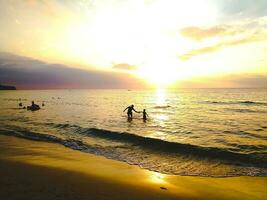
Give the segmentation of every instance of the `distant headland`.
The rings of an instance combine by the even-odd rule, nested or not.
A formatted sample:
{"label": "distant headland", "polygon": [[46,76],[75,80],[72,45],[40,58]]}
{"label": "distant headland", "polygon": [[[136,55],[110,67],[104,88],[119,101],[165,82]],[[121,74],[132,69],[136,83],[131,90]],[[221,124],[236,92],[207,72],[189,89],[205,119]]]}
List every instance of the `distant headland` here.
{"label": "distant headland", "polygon": [[0,84],[0,90],[16,90],[16,87],[15,86],[11,86],[3,85]]}

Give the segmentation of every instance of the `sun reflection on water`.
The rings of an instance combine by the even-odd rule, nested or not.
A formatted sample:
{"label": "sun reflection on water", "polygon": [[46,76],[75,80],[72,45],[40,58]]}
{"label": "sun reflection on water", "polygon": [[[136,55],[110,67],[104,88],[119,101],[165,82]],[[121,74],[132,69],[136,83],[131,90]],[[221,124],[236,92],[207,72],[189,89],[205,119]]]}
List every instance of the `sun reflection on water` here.
{"label": "sun reflection on water", "polygon": [[163,184],[161,183],[166,183],[165,179],[164,181],[165,175],[157,172],[151,172],[151,176],[149,178],[150,181],[154,183]]}
{"label": "sun reflection on water", "polygon": [[[158,109],[162,109],[169,106],[167,105],[166,100],[166,93],[165,89],[160,88],[158,89],[157,89],[155,98],[155,102],[156,106],[154,106]],[[155,117],[157,120],[162,121],[168,120],[168,116],[163,113],[160,113],[155,116]]]}
{"label": "sun reflection on water", "polygon": [[158,90],[157,88],[155,100],[156,100],[156,105],[158,106],[162,106],[166,104],[166,93],[164,89],[160,88]]}
{"label": "sun reflection on water", "polygon": [[169,117],[165,114],[157,114],[156,116],[155,114],[155,119],[161,121],[167,121]]}

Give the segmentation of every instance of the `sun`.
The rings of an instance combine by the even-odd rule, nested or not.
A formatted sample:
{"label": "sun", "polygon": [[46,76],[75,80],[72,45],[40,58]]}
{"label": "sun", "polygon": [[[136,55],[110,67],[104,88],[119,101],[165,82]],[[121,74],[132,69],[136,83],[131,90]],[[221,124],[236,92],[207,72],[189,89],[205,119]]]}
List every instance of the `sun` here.
{"label": "sun", "polygon": [[[95,67],[100,70],[118,70],[113,68],[114,63],[125,63],[137,67],[136,72],[130,71],[128,73],[133,73],[142,78],[146,81],[158,87],[167,87],[179,80],[186,78],[193,73],[192,66],[189,67],[179,59],[179,55],[194,47],[191,41],[187,40],[179,34],[179,28],[192,25],[206,23],[215,18],[213,8],[208,4],[202,4],[193,0],[189,0],[182,3],[179,1],[171,1],[168,3],[162,0],[158,0],[152,3],[145,3],[142,1],[135,1],[124,9],[119,6],[114,6],[99,10],[94,14],[88,12],[88,17],[80,19],[67,29],[64,40],[65,49],[71,49],[68,53],[78,61],[85,65],[87,63]],[[186,10],[192,10],[189,18]]]}
{"label": "sun", "polygon": [[144,80],[156,86],[163,87],[169,86],[179,78],[177,73],[176,68],[173,67],[167,63],[155,63],[153,64],[141,66],[140,67],[137,72],[138,76],[142,77]]}
{"label": "sun", "polygon": [[[64,36],[61,40],[64,44],[62,50],[67,54],[84,63],[86,62],[99,68],[108,68],[112,62],[121,63],[127,63],[135,65],[145,62],[145,65],[151,65],[151,60],[158,59],[163,56],[165,60],[166,56],[175,56],[183,49],[182,45],[183,41],[179,40],[178,29],[182,27],[194,24],[201,24],[214,18],[212,9],[209,4],[203,4],[194,0],[190,0],[182,2],[178,1],[171,1],[167,3],[163,0],[158,0],[152,3],[146,3],[142,1],[134,1],[129,5],[113,6],[108,8],[104,7],[93,12],[87,13],[86,17],[71,21],[69,27],[66,28]],[[165,79],[160,82],[167,82],[171,75],[167,75],[170,76],[159,79]],[[189,18],[186,10],[192,10]],[[161,74],[163,70],[156,70],[155,73]]]}

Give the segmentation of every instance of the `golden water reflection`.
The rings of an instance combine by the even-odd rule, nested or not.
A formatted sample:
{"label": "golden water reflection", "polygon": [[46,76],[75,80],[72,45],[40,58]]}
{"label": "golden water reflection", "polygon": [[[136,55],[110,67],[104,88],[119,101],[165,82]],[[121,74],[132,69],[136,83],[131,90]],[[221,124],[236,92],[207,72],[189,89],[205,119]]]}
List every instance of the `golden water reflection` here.
{"label": "golden water reflection", "polygon": [[165,179],[164,181],[165,175],[157,172],[151,172],[151,177],[150,175],[149,179],[151,182],[161,184],[166,183]]}
{"label": "golden water reflection", "polygon": [[[164,107],[168,106],[166,100],[166,90],[161,88],[159,88],[159,90],[158,88],[156,92],[155,101],[156,107],[160,109],[160,108],[164,108]],[[159,113],[155,115],[154,114],[154,119],[155,119],[161,123],[163,123],[163,122],[168,120],[169,119],[168,115],[167,115],[163,113]],[[165,124],[160,124],[163,125]]]}
{"label": "golden water reflection", "polygon": [[165,89],[163,89],[159,88],[158,90],[157,88],[155,100],[156,100],[156,105],[158,106],[162,106],[166,104],[166,93]]}

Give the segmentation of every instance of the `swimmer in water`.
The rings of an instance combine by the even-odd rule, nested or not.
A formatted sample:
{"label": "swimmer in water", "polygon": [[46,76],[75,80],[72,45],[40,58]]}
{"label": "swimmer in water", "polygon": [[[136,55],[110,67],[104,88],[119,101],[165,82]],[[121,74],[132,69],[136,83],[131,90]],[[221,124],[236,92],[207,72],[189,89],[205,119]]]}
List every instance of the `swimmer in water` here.
{"label": "swimmer in water", "polygon": [[149,117],[146,111],[146,109],[143,109],[143,121],[146,122],[147,118],[148,117]]}
{"label": "swimmer in water", "polygon": [[127,112],[128,120],[132,120],[133,116],[133,111],[137,113],[139,112],[134,109],[134,105],[130,105],[132,106],[127,106],[129,107],[125,108],[123,112],[125,112],[127,109]]}

